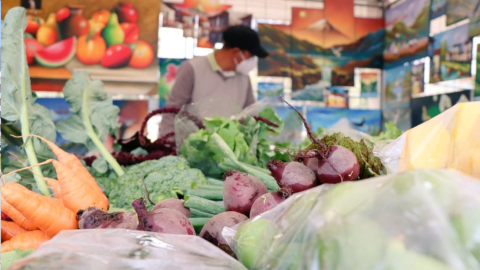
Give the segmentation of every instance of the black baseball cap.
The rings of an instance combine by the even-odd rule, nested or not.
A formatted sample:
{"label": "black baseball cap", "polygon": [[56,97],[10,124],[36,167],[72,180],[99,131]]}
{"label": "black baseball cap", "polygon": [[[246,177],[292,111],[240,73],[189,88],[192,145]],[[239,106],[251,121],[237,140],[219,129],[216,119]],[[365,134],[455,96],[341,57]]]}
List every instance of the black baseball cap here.
{"label": "black baseball cap", "polygon": [[244,25],[236,25],[228,28],[223,32],[223,36],[224,46],[228,48],[233,48],[238,47],[239,49],[248,51],[259,58],[265,58],[270,54],[261,46],[260,39],[256,31],[249,27]]}

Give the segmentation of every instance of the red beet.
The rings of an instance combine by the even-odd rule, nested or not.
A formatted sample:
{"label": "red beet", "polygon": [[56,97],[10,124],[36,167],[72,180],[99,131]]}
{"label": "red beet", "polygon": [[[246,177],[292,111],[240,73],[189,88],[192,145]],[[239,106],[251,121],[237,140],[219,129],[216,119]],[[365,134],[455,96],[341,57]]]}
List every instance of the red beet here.
{"label": "red beet", "polygon": [[295,110],[302,120],[307,131],[308,136],[312,144],[309,148],[314,150],[309,151],[303,156],[301,152],[297,156],[297,161],[301,161],[313,170],[318,180],[322,183],[339,183],[345,181],[349,181],[356,180],[358,177],[360,168],[358,160],[353,152],[346,148],[338,145],[333,145],[328,147],[321,141],[316,138],[315,137],[302,114],[294,107],[284,100],[283,101]]}
{"label": "red beet", "polygon": [[303,191],[314,187],[318,185],[314,172],[306,166],[298,162],[284,162],[277,160],[271,160],[267,165],[272,175],[276,180],[280,187],[288,187],[295,193]]}
{"label": "red beet", "polygon": [[263,194],[267,193],[268,191],[264,183],[259,180],[255,177],[235,170],[231,170],[224,174],[224,183],[223,192],[224,204],[226,211],[235,211],[244,215],[248,215],[251,207],[256,199]]}
{"label": "red beet", "polygon": [[132,205],[136,212],[138,217],[138,225],[137,230],[147,231],[170,234],[174,234],[195,235],[195,231],[192,225],[186,216],[176,210],[166,208],[162,208],[158,209],[148,212],[144,202],[143,197],[134,201]]}
{"label": "red beet", "polygon": [[256,199],[251,208],[250,213],[250,218],[254,218],[256,216],[268,211],[272,209],[279,204],[287,199],[291,194],[291,189],[285,187],[279,190],[265,194],[264,194]]}
{"label": "red beet", "polygon": [[223,250],[232,256],[234,256],[234,253],[229,246],[224,238],[222,234],[223,228],[228,227],[232,227],[237,224],[247,220],[247,216],[233,211],[229,211],[218,214],[213,217],[205,224],[200,233],[199,236],[203,238],[209,242]]}
{"label": "red beet", "polygon": [[135,230],[137,227],[137,218],[135,212],[124,212],[108,213],[97,207],[90,207],[86,210],[79,210],[77,214],[78,225],[80,229],[101,229],[114,228]]}
{"label": "red beet", "polygon": [[191,214],[189,209],[184,207],[184,201],[179,199],[171,198],[163,200],[162,201],[158,203],[153,207],[152,211],[154,211],[157,209],[167,208],[170,209],[177,210],[188,218],[190,218]]}

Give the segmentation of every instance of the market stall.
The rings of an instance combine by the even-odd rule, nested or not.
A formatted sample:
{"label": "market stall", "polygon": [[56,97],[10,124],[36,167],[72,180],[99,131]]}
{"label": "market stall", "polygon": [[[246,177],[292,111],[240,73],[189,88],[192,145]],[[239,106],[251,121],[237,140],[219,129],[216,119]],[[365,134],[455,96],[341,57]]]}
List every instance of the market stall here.
{"label": "market stall", "polygon": [[[202,117],[203,111],[219,105],[212,101],[189,104],[180,108],[159,108],[143,114],[143,122],[137,126],[137,132],[127,138],[119,136],[120,110],[106,90],[103,82],[85,70],[75,70],[62,87],[62,98],[69,106],[69,114],[55,123],[48,108],[41,104],[33,91],[25,52],[24,33],[27,21],[25,8],[16,7],[9,10],[2,22],[2,78],[3,88],[1,205],[1,245],[2,269],[291,269],[343,269],[372,270],[376,269],[469,270],[480,269],[480,140],[480,102],[463,101],[403,132],[391,121],[381,133],[355,127],[364,126],[341,121],[327,127],[318,125],[324,118],[307,118],[312,111],[299,109],[293,99],[275,95],[264,98],[231,117]],[[175,131],[154,139],[147,137],[147,122],[155,116],[168,114],[175,116]]]}

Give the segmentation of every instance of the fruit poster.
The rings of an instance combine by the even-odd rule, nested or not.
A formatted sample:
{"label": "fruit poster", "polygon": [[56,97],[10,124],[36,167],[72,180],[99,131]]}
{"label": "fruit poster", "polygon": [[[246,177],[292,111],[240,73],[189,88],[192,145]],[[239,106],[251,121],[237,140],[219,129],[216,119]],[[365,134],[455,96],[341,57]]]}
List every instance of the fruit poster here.
{"label": "fruit poster", "polygon": [[411,65],[406,64],[385,71],[385,82],[384,105],[384,109],[406,109],[410,108],[410,97],[412,89],[412,74]]}
{"label": "fruit poster", "polygon": [[259,60],[258,68],[259,76],[292,77],[292,98],[298,100],[322,101],[324,88],[331,86],[354,86],[354,70],[359,67],[382,68],[383,64],[382,54],[384,41],[384,19],[377,19],[355,18],[353,12],[353,1],[341,1],[345,8],[337,9],[338,1],[325,1],[325,9],[299,8],[292,8],[292,21],[290,25],[281,25],[259,24],[258,29],[262,43],[270,53],[271,57]]}
{"label": "fruit poster", "polygon": [[422,124],[422,123],[431,119],[441,113],[447,110],[456,104],[462,102],[467,102],[471,100],[471,90],[464,90],[456,92],[438,95],[428,96],[425,97],[413,98],[411,103],[412,115],[412,127]]}
{"label": "fruit poster", "polygon": [[420,94],[424,92],[425,80],[424,78],[425,74],[425,63],[421,63],[416,65],[412,65],[412,95]]}
{"label": "fruit poster", "polygon": [[163,20],[161,26],[179,28],[183,29],[185,37],[189,37],[197,39],[197,47],[210,48],[214,48],[215,44],[222,42],[222,32],[228,27],[232,25],[243,25],[252,26],[252,14],[231,11],[232,5],[222,4],[217,0],[194,0],[172,1],[167,0],[163,2],[161,11]]}
{"label": "fruit poster", "polygon": [[476,72],[474,90],[474,98],[479,98],[480,96],[480,44],[478,44],[477,47],[476,66]]}
{"label": "fruit poster", "polygon": [[177,72],[181,64],[186,59],[165,59],[161,58],[159,61],[160,69],[159,93],[159,107],[161,108],[165,107],[168,97],[175,82]]}
{"label": "fruit poster", "polygon": [[328,88],[324,90],[324,97],[325,105],[326,107],[343,108],[348,108],[349,106],[349,92],[348,88],[342,87],[328,87]]}
{"label": "fruit poster", "polygon": [[257,91],[257,99],[260,100],[266,97],[282,96],[283,95],[284,87],[284,83],[282,82],[258,82]]}
{"label": "fruit poster", "polygon": [[427,51],[429,42],[430,24],[430,6],[431,0],[406,0],[397,5],[395,4],[386,10],[385,15],[386,36],[385,39],[384,60],[385,68],[389,68],[427,56]]}
{"label": "fruit poster", "polygon": [[447,20],[447,26],[458,22],[461,21],[470,17],[472,13],[475,9],[478,4],[478,0],[447,0],[446,14]]}
{"label": "fruit poster", "polygon": [[307,120],[313,130],[317,130],[319,128],[329,128],[340,122],[347,122],[349,127],[372,135],[378,134],[381,130],[382,114],[381,110],[369,110],[347,109],[334,108],[316,107],[310,106],[312,107],[307,107],[307,112],[306,114]]}
{"label": "fruit poster", "polygon": [[432,68],[433,76],[433,82],[438,82],[443,81],[454,80],[471,76],[472,45],[472,41],[468,35],[468,24],[464,24],[462,25],[438,34],[433,37],[433,70]]}
{"label": "fruit poster", "polygon": [[[88,71],[93,78],[102,80],[107,84],[111,83],[136,85],[149,84],[155,87],[158,82],[158,65],[156,61],[158,38],[158,16],[160,9],[161,1],[152,1],[130,0],[124,3],[117,0],[110,1],[78,0],[59,0],[55,1],[27,1],[27,26],[25,32],[25,40],[27,57],[33,90],[61,91],[66,80],[70,79],[74,71]],[[23,1],[18,0],[9,2],[2,7],[2,19],[10,8],[21,4],[26,5]]]}
{"label": "fruit poster", "polygon": [[360,73],[361,91],[361,97],[363,98],[367,98],[378,97],[380,83],[379,76],[379,72],[372,72],[368,71],[370,72],[364,72]]}
{"label": "fruit poster", "polygon": [[430,19],[432,20],[437,18],[446,14],[447,0],[432,0],[431,6],[431,10]]}

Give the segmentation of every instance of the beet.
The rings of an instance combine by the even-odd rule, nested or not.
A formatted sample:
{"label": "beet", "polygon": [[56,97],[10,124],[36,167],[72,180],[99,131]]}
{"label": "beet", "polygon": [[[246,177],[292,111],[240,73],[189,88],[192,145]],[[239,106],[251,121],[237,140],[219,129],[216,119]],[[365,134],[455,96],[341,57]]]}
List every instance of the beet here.
{"label": "beet", "polygon": [[296,160],[303,163],[308,167],[313,170],[317,178],[320,183],[331,183],[333,184],[345,181],[350,181],[358,179],[360,169],[358,160],[353,152],[346,148],[338,145],[333,145],[329,147],[315,137],[302,114],[294,107],[282,98],[284,102],[295,110],[302,120],[307,131],[308,136],[312,144],[308,147],[309,151],[304,154],[302,152],[297,155]]}
{"label": "beet", "polygon": [[222,233],[224,227],[232,227],[237,224],[242,222],[248,220],[247,216],[233,211],[228,211],[216,215],[209,220],[204,226],[199,235],[199,236],[203,238],[214,245],[218,247],[230,255],[234,257],[234,253],[229,246],[223,236]]}
{"label": "beet", "polygon": [[90,207],[85,210],[78,210],[77,215],[78,224],[80,229],[105,229],[114,228],[134,230],[137,228],[137,218],[135,212],[124,212],[108,213],[97,207]]}
{"label": "beet", "polygon": [[292,189],[284,187],[276,191],[264,194],[256,199],[251,208],[250,213],[250,218],[254,218],[256,216],[268,211],[272,209],[279,204],[284,201],[292,194]]}
{"label": "beet", "polygon": [[235,211],[244,215],[248,215],[251,207],[256,199],[263,194],[268,193],[268,191],[264,183],[259,180],[255,177],[248,174],[243,173],[234,170],[230,170],[224,174],[224,183],[223,192],[224,204],[226,211]]}
{"label": "beet", "polygon": [[150,212],[146,209],[144,198],[140,198],[134,201],[132,205],[136,212],[138,217],[138,225],[137,230],[147,231],[154,232],[170,234],[174,234],[195,235],[195,231],[194,228],[186,216],[178,211],[173,209],[164,208],[156,209]]}
{"label": "beet", "polygon": [[2,211],[1,214],[1,220],[10,221],[12,220]]}
{"label": "beet", "polygon": [[298,162],[284,162],[277,160],[271,160],[267,165],[268,169],[270,170],[272,175],[276,180],[280,187],[288,187],[295,193],[303,191],[314,187],[318,185],[317,179],[313,171],[309,168],[303,164]]}
{"label": "beet", "polygon": [[158,203],[153,207],[152,211],[156,211],[154,210],[159,209],[165,208],[177,210],[188,218],[190,218],[191,214],[189,209],[184,207],[184,201],[179,199],[171,198],[163,200],[162,201]]}

